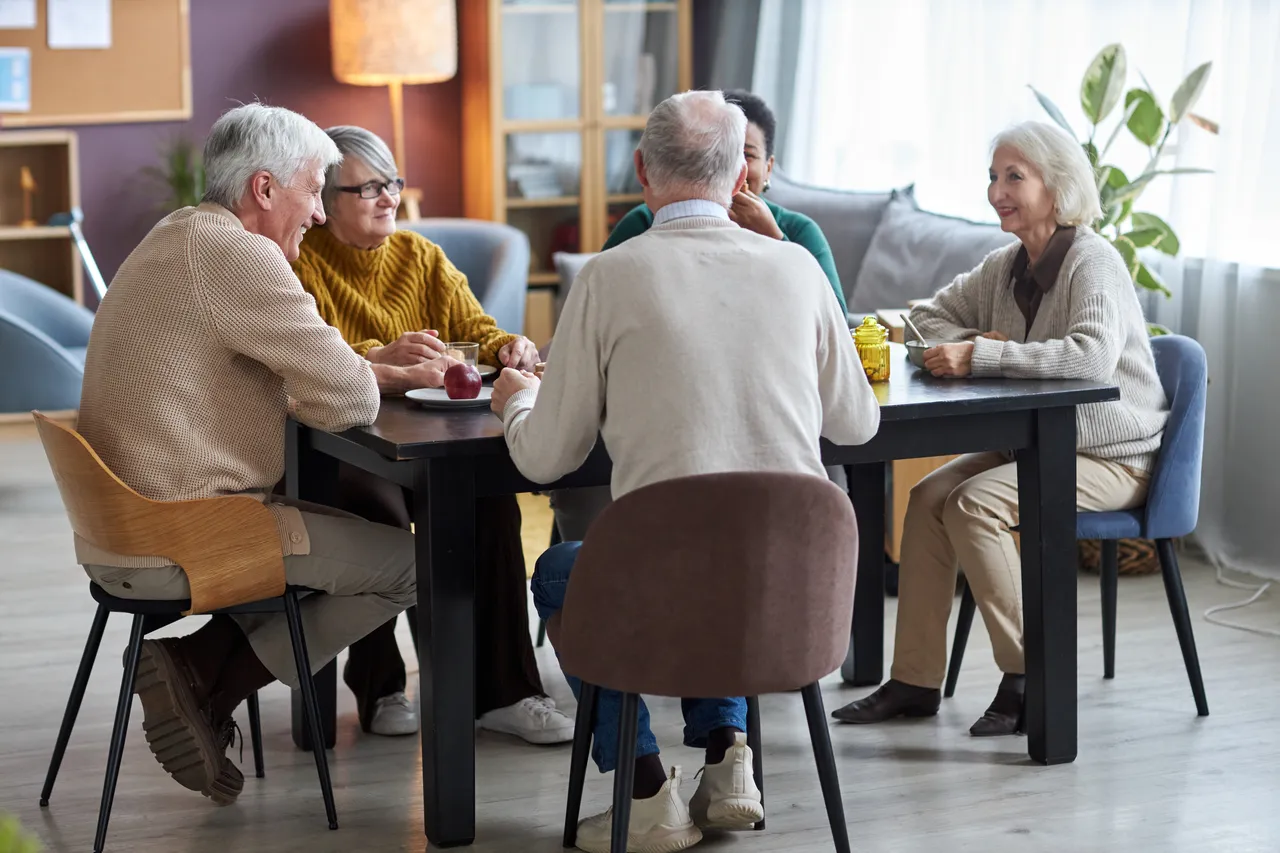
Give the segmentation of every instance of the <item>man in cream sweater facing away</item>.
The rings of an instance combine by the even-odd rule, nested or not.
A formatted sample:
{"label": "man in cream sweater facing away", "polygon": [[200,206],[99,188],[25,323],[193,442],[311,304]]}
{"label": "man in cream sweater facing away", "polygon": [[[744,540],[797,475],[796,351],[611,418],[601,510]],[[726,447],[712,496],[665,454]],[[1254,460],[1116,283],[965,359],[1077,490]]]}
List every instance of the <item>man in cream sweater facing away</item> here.
{"label": "man in cream sweater facing away", "polygon": [[[732,223],[726,210],[747,176],[743,152],[746,118],[718,92],[690,92],[670,97],[652,112],[634,159],[655,224],[648,232],[596,257],[580,272],[558,323],[554,355],[541,382],[530,374],[505,369],[495,385],[492,407],[503,420],[512,458],[524,475],[539,483],[551,482],[579,468],[601,434],[613,461],[613,499],[650,484],[681,477],[732,471],[788,471],[824,477],[818,439],[845,445],[865,443],[877,432],[880,414],[837,301],[817,261],[801,246],[759,236]],[[700,841],[701,827],[748,828],[764,814],[745,736],[745,700],[736,697],[685,700],[686,745],[706,749],[705,768],[697,791],[687,807],[679,794],[680,770],[665,771],[642,704],[628,850],[679,850]],[[544,619],[559,609],[579,543],[564,543],[540,558],[533,582],[535,601]],[[602,773],[615,768],[619,695],[601,690],[593,754]],[[611,817],[609,812],[582,821],[576,840],[586,851],[609,850]]]}

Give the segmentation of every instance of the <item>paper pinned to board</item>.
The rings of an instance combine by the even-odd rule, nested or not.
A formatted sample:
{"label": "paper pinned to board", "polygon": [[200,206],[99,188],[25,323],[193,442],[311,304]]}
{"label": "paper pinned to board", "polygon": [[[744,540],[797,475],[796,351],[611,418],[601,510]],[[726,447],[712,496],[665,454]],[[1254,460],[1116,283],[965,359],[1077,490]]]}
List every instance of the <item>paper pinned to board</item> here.
{"label": "paper pinned to board", "polygon": [[52,49],[109,49],[112,43],[111,22],[111,0],[48,0],[47,31],[48,46]]}
{"label": "paper pinned to board", "polygon": [[30,71],[31,56],[29,48],[9,47],[0,47],[0,112],[29,112],[31,108],[31,80]]}
{"label": "paper pinned to board", "polygon": [[37,23],[36,4],[37,0],[0,0],[0,29],[34,29]]}

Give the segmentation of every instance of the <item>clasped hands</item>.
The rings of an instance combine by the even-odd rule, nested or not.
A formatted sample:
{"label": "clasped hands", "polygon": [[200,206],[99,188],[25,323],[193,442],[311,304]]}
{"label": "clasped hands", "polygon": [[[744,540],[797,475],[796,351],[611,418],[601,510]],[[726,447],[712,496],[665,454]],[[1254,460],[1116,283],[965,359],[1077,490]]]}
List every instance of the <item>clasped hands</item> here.
{"label": "clasped hands", "polygon": [[[924,356],[924,367],[934,376],[946,378],[961,378],[971,375],[972,369],[973,339],[966,341],[939,344],[926,350]],[[999,332],[991,331],[975,336],[998,341],[1007,341],[1008,337]]]}
{"label": "clasped hands", "polygon": [[[444,373],[457,362],[445,354],[447,348],[436,330],[405,332],[394,341],[383,346],[370,348],[365,355],[370,362],[402,368],[410,375],[412,387],[440,387],[443,383]],[[519,370],[532,370],[537,362],[538,354],[536,346],[527,338],[521,336],[510,342],[499,351],[498,358],[502,365]]]}

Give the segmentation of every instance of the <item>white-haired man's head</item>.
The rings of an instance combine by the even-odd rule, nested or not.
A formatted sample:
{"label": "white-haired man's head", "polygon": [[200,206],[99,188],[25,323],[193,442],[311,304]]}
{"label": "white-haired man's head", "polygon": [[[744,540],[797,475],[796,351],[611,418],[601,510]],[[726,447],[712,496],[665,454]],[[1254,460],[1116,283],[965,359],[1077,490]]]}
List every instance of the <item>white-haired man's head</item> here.
{"label": "white-haired man's head", "polygon": [[228,110],[214,124],[204,146],[205,191],[201,201],[220,205],[235,213],[247,230],[273,239],[290,262],[297,258],[301,239],[307,228],[325,221],[321,198],[326,170],[343,158],[336,145],[323,130],[302,115],[283,108],[251,103]]}
{"label": "white-haired man's head", "polygon": [[992,159],[990,170],[989,201],[999,216],[1003,230],[1017,234],[1026,243],[1028,234],[1050,232],[1058,226],[1090,227],[1102,215],[1094,171],[1081,146],[1060,128],[1041,122],[1029,121],[1011,126],[996,136],[991,145]]}
{"label": "white-haired man's head", "polygon": [[649,117],[635,156],[637,173],[646,191],[646,201],[650,207],[688,199],[706,199],[728,206],[746,176],[746,164],[743,153],[747,120],[741,108],[726,101],[720,91],[691,91],[669,97],[654,108]]}

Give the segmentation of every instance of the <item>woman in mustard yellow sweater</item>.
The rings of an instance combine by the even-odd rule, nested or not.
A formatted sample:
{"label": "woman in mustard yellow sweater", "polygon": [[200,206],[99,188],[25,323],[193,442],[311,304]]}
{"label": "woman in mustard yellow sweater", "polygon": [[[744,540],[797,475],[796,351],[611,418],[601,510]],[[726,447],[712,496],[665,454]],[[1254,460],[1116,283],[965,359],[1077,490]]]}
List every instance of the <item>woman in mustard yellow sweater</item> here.
{"label": "woman in mustard yellow sweater", "polygon": [[[400,393],[411,388],[440,386],[448,359],[442,357],[443,341],[478,342],[480,363],[532,370],[537,359],[537,348],[525,337],[505,333],[483,310],[464,277],[437,246],[415,232],[397,230],[395,218],[403,185],[390,150],[380,138],[363,128],[340,126],[326,130],[344,156],[343,163],[328,170],[323,199],[328,221],[306,233],[294,270],[324,319],[339,330],[352,348],[372,362],[383,393]],[[558,743],[572,739],[573,723],[543,692],[532,647],[527,614],[527,582],[520,535],[520,513],[514,496],[477,500],[486,535],[477,538],[477,588],[481,590],[476,609],[477,712],[481,727],[514,735],[534,743]],[[377,734],[411,734],[417,731],[417,715],[405,695],[406,672],[394,635],[394,619],[351,647],[343,678],[357,697],[362,728]],[[340,507],[373,521],[408,528],[412,515],[407,494],[399,487],[344,465],[340,470]]]}

